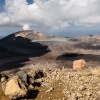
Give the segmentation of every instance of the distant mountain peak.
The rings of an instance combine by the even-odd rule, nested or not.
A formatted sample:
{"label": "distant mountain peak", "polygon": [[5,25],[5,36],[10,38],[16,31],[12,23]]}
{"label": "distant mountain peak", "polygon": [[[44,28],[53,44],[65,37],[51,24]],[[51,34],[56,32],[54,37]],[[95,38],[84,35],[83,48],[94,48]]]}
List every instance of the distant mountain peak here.
{"label": "distant mountain peak", "polygon": [[42,39],[47,39],[45,38],[50,37],[42,33],[32,30],[24,30],[26,31],[22,31],[16,32],[14,33],[15,37],[20,37],[18,36],[26,38],[33,40],[37,40],[37,39],[41,40]]}

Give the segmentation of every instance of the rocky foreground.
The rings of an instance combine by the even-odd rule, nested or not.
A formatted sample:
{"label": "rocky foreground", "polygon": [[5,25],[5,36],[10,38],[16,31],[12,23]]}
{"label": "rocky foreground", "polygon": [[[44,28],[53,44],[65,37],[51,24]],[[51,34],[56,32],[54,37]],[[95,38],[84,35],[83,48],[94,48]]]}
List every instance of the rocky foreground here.
{"label": "rocky foreground", "polygon": [[23,100],[100,100],[100,67],[97,67],[93,68],[89,66],[87,66],[85,61],[81,59],[82,60],[77,60],[73,62],[73,67],[72,69],[64,68],[60,69],[56,68],[47,68],[43,70],[39,70],[35,71],[31,69],[30,69],[19,71],[16,73],[12,75],[13,74],[5,75],[1,74],[1,86],[2,90],[0,90],[0,99],[3,100],[9,100],[13,99],[18,100],[16,99]]}

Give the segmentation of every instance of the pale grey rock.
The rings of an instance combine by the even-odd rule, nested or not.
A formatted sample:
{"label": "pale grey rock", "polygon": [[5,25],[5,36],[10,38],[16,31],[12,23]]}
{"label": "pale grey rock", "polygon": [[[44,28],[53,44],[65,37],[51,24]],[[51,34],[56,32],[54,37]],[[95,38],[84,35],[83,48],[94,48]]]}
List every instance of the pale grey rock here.
{"label": "pale grey rock", "polygon": [[5,87],[4,91],[5,95],[9,97],[11,99],[16,99],[20,97],[23,97],[27,96],[28,90],[26,86],[25,85],[18,76],[15,76],[10,79],[9,80],[5,85]]}

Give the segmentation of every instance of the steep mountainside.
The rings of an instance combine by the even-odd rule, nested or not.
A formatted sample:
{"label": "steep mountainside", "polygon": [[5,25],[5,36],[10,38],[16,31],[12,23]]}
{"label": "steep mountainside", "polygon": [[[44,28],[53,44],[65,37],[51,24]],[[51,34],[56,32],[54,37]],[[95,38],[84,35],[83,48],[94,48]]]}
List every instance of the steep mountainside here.
{"label": "steep mountainside", "polygon": [[47,48],[47,46],[41,44],[36,42],[33,43],[32,40],[34,40],[38,39],[38,40],[47,38],[48,36],[45,35],[34,31],[19,31],[21,32],[17,32],[10,35],[0,40],[0,45],[10,51],[19,53],[24,54],[34,54],[48,51]]}

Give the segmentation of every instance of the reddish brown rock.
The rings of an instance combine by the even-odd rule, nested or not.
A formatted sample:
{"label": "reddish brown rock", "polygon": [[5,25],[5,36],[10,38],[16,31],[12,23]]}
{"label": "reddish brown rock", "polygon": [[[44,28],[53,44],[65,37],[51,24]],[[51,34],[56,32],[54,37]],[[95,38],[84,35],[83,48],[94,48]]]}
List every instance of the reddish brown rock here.
{"label": "reddish brown rock", "polygon": [[82,59],[78,60],[75,60],[73,63],[73,70],[81,70],[85,68],[86,68],[86,61]]}

